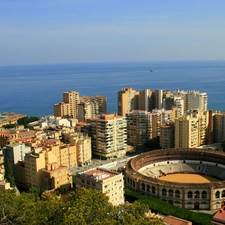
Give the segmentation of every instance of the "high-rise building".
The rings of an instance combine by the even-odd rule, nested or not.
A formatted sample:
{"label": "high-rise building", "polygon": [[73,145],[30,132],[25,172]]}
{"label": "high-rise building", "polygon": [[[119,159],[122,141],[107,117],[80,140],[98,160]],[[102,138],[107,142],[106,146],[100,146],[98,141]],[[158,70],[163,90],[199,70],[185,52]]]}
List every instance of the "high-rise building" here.
{"label": "high-rise building", "polygon": [[154,104],[155,100],[155,97],[154,92],[149,89],[144,89],[143,91],[139,91],[138,104],[138,110],[150,111],[155,108]]}
{"label": "high-rise building", "polygon": [[118,92],[118,115],[125,117],[123,116],[125,116],[127,112],[138,109],[138,98],[139,92],[138,92],[130,87],[131,88],[124,88]]}
{"label": "high-rise building", "polygon": [[114,205],[117,205],[124,204],[124,182],[122,173],[120,173],[109,171],[104,169],[96,168],[98,169],[93,169],[77,175],[76,178],[76,184],[79,186],[97,190],[101,192],[107,194],[105,195],[109,197],[109,201]]}
{"label": "high-rise building", "polygon": [[202,93],[199,91],[194,90],[188,91],[181,90],[177,90],[172,94],[174,94],[174,98],[181,97],[184,101],[184,111],[186,112],[187,110],[198,109],[207,110],[208,100],[207,93]]}
{"label": "high-rise building", "polygon": [[160,146],[162,149],[173,148],[174,146],[174,126],[172,125],[163,125],[162,127],[161,125],[160,134]]}
{"label": "high-rise building", "polygon": [[75,91],[67,91],[69,92],[64,92],[63,95],[63,102],[67,104],[69,104],[69,109],[67,117],[68,116],[73,118],[77,118],[78,112],[78,105],[80,101],[79,98],[79,92]]}
{"label": "high-rise building", "polygon": [[192,148],[199,147],[199,146],[207,144],[208,129],[209,119],[209,115],[207,110],[206,110],[194,109],[196,110],[191,110],[181,117],[177,118],[175,121],[175,147],[178,148]]}
{"label": "high-rise building", "polygon": [[91,134],[92,148],[93,154],[101,157],[106,158],[119,157],[125,155],[126,150],[127,146],[127,125],[126,118],[121,116],[118,116],[114,114],[103,114],[94,118],[90,118],[87,122],[90,123]]}
{"label": "high-rise building", "polygon": [[85,102],[80,102],[78,105],[78,120],[79,122],[83,121],[84,122],[89,118],[91,118],[93,114],[92,113],[92,103],[87,101]]}
{"label": "high-rise building", "polygon": [[137,110],[127,113],[126,112],[127,126],[127,144],[129,145],[136,146],[144,144],[147,140],[152,139],[152,113],[146,111],[138,110]]}
{"label": "high-rise building", "polygon": [[219,113],[215,113],[213,117],[213,125],[214,129],[213,127],[214,133],[214,141],[217,143],[221,143],[224,139],[225,141],[225,115],[224,111],[223,113],[217,112]]}

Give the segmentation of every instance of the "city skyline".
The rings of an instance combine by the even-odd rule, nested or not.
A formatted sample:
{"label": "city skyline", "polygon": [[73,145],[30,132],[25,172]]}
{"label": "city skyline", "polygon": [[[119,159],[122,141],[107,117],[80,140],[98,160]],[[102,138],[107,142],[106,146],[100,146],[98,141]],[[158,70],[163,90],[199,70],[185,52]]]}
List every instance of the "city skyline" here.
{"label": "city skyline", "polygon": [[23,0],[18,2],[14,0],[1,2],[0,17],[0,33],[1,37],[0,46],[1,50],[0,55],[0,65],[37,64],[60,63],[105,62],[144,61],[159,60],[225,60],[224,56],[225,16],[223,11],[225,2],[220,0],[212,1],[207,0],[203,2],[199,1],[180,1],[176,0],[168,1],[139,1],[131,0],[106,2],[101,0],[91,1],[74,1],[70,0],[64,1],[60,0],[52,1],[33,1]]}

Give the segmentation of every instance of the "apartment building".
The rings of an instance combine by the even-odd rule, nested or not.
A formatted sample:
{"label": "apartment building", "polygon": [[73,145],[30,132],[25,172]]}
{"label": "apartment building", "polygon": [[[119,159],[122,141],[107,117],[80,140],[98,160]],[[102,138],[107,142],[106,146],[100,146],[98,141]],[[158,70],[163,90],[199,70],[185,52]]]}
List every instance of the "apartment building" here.
{"label": "apartment building", "polygon": [[218,143],[221,143],[224,139],[225,141],[225,112],[219,113],[221,112],[218,112],[214,114],[213,119],[213,123],[214,137],[214,141]]}
{"label": "apartment building", "polygon": [[110,201],[113,205],[117,205],[124,204],[124,182],[122,173],[120,173],[109,171],[104,169],[96,168],[77,175],[76,180],[76,184],[79,186],[97,190],[101,192],[107,194],[105,195],[109,197],[109,203]]}
{"label": "apartment building", "polygon": [[68,174],[68,168],[65,166],[61,166],[56,162],[54,163],[46,164],[45,169],[43,169],[43,181],[42,188],[45,190],[50,190],[59,189],[65,191],[70,189],[71,188],[72,180],[72,175],[70,174]]}
{"label": "apartment building", "polygon": [[13,174],[15,174],[15,169],[14,165],[19,161],[23,161],[26,153],[32,152],[31,151],[31,147],[24,144],[16,143],[15,144],[7,145],[3,150],[4,157],[8,159],[11,164],[11,167],[13,171]]}
{"label": "apartment building", "polygon": [[125,155],[127,146],[127,125],[126,118],[121,116],[118,116],[114,114],[103,114],[94,118],[90,118],[87,122],[90,124],[90,128],[92,147],[92,152],[94,155],[108,159],[108,158],[119,157]]}
{"label": "apartment building", "polygon": [[118,99],[118,115],[125,117],[126,113],[131,111],[134,110],[138,109],[138,98],[139,92],[135,90],[134,91],[131,87],[129,88],[124,88],[119,91],[117,95]]}
{"label": "apartment building", "polygon": [[146,111],[138,110],[134,110],[134,111],[127,113],[126,112],[127,126],[127,144],[129,145],[136,146],[144,144],[147,140],[152,139],[152,113]]}
{"label": "apartment building", "polygon": [[160,128],[160,146],[162,149],[173,148],[174,146],[174,126],[172,125],[162,125]]}
{"label": "apartment building", "polygon": [[175,147],[178,148],[192,148],[199,147],[199,146],[207,144],[208,131],[209,119],[209,114],[207,110],[203,110],[195,109],[197,110],[192,110],[188,111],[185,115],[175,120]]}
{"label": "apartment building", "polygon": [[188,111],[186,110],[198,109],[207,110],[208,104],[208,100],[207,93],[203,93],[199,91],[194,90],[188,91],[181,90],[177,89],[173,94],[175,99],[176,98],[179,97],[184,100],[184,112]]}
{"label": "apartment building", "polygon": [[54,105],[54,116],[60,117],[64,117],[77,118],[78,114],[78,105],[80,101],[79,96],[79,92],[75,91],[69,91],[67,92],[63,92],[63,101]]}
{"label": "apartment building", "polygon": [[91,137],[90,137],[85,133],[75,132],[77,133],[71,134],[70,140],[70,144],[73,145],[77,146],[77,162],[78,166],[82,166],[89,165],[91,162],[92,155],[91,142]]}
{"label": "apartment building", "polygon": [[84,122],[89,118],[93,117],[92,107],[92,103],[87,101],[85,102],[83,101],[79,103],[78,106],[78,121],[81,122],[83,121]]}
{"label": "apartment building", "polygon": [[45,167],[45,154],[42,150],[42,148],[36,148],[34,152],[26,153],[25,157],[24,158],[24,166],[25,184],[27,188],[34,187],[41,187],[43,182],[43,173],[42,171]]}
{"label": "apartment building", "polygon": [[102,96],[96,95],[98,96],[84,96],[80,97],[80,102],[87,102],[91,103],[92,109],[92,117],[96,116],[96,115],[104,113],[105,115],[107,112],[107,98],[106,96]]}

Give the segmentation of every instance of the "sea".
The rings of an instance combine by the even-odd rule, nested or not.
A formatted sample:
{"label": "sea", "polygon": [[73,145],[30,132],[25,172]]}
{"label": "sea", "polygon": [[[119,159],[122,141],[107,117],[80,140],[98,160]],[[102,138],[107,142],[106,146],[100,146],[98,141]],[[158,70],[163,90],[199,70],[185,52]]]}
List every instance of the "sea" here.
{"label": "sea", "polygon": [[54,104],[62,102],[62,93],[71,90],[78,91],[81,95],[94,96],[96,95],[107,96],[107,112],[112,113],[117,112],[117,92],[126,87],[131,87],[136,90],[140,90],[149,89],[153,90],[160,89],[174,91],[177,89],[184,90],[197,90],[208,93],[208,108],[217,111],[225,111],[225,61],[152,61],[146,62],[122,62],[100,63],[82,63],[66,64],[32,65],[0,66],[0,113],[9,112],[20,113],[29,116],[45,116],[54,114]]}

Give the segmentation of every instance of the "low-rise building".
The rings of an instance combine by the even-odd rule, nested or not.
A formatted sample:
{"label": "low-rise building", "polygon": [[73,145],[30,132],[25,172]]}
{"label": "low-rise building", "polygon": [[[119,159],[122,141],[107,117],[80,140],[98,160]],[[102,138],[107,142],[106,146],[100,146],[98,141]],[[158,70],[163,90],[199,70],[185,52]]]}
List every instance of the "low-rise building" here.
{"label": "low-rise building", "polygon": [[104,193],[109,197],[109,201],[114,205],[117,205],[124,204],[124,182],[122,173],[119,173],[106,170],[101,168],[96,168],[98,169],[94,169],[78,174],[76,178],[76,184],[82,187],[84,187],[94,189],[100,191]]}

